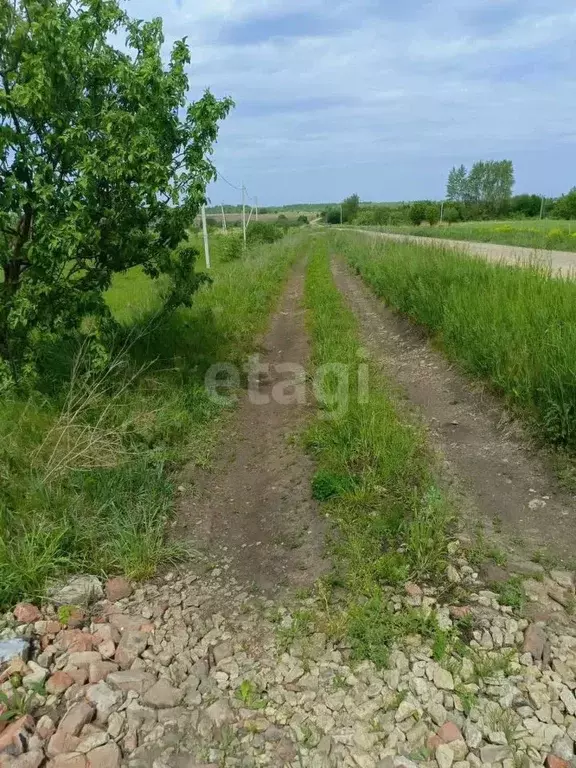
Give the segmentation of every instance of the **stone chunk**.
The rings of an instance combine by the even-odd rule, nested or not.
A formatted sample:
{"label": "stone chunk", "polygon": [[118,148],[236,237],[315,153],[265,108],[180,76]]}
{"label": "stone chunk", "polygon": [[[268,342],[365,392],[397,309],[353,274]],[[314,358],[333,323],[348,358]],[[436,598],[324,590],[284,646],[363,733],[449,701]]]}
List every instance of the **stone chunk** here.
{"label": "stone chunk", "polygon": [[17,756],[26,751],[28,742],[34,730],[34,719],[29,715],[24,715],[6,727],[4,731],[0,734],[0,756],[4,753]]}
{"label": "stone chunk", "polygon": [[433,677],[434,683],[436,687],[443,690],[452,691],[454,690],[454,682],[452,674],[447,670],[439,666],[434,669]]}
{"label": "stone chunk", "polygon": [[101,657],[99,653],[95,651],[86,651],[82,652],[76,652],[69,654],[68,661],[69,666],[78,668],[79,669],[88,669],[90,665],[101,661]]}
{"label": "stone chunk", "polygon": [[547,640],[546,634],[543,628],[537,624],[530,624],[525,633],[522,651],[524,653],[530,653],[535,660],[541,660]]}
{"label": "stone chunk", "polygon": [[172,708],[178,706],[183,697],[184,692],[172,686],[168,680],[162,678],[146,691],[142,698],[143,703],[158,709],[161,708]]}
{"label": "stone chunk", "polygon": [[480,748],[480,756],[482,763],[500,763],[507,759],[512,757],[512,749],[508,746],[492,745],[488,745]]}
{"label": "stone chunk", "polygon": [[89,670],[89,682],[92,684],[97,683],[107,678],[110,673],[118,671],[118,665],[112,662],[106,661],[100,661],[90,665]]}
{"label": "stone chunk", "polygon": [[227,642],[223,642],[216,646],[213,650],[215,660],[217,664],[225,659],[230,658],[233,654],[233,649],[231,643]]}
{"label": "stone chunk", "polygon": [[107,599],[111,602],[114,602],[131,596],[133,592],[133,589],[129,582],[123,577],[116,577],[110,579],[106,582],[105,589]]}
{"label": "stone chunk", "polygon": [[546,768],[570,768],[570,763],[563,759],[551,754],[549,754],[546,759],[545,764]]}
{"label": "stone chunk", "polygon": [[94,642],[94,637],[90,634],[79,629],[67,629],[62,631],[57,641],[59,646],[70,653],[81,652],[88,652],[93,650]]}
{"label": "stone chunk", "polygon": [[218,728],[219,728],[234,721],[234,713],[226,699],[219,699],[208,707],[205,711],[205,715],[211,724]]}
{"label": "stone chunk", "polygon": [[65,584],[56,586],[51,589],[49,593],[51,599],[57,606],[68,605],[87,607],[92,603],[103,598],[104,594],[100,581],[96,576],[90,575],[84,575],[75,577]]}
{"label": "stone chunk", "polygon": [[95,710],[93,706],[87,701],[82,701],[73,705],[67,712],[62,719],[58,727],[58,732],[75,736],[79,734],[83,726],[88,723],[94,718]]}
{"label": "stone chunk", "polygon": [[117,745],[112,741],[91,751],[87,755],[87,768],[120,768],[121,762],[121,752]]}
{"label": "stone chunk", "polygon": [[576,698],[572,692],[568,688],[564,687],[560,693],[560,698],[564,704],[569,714],[573,716],[576,715]]}
{"label": "stone chunk", "polygon": [[73,751],[72,753],[58,754],[50,764],[50,768],[86,768],[86,759],[84,755]]}
{"label": "stone chunk", "polygon": [[455,741],[462,739],[462,734],[460,730],[456,724],[450,721],[448,721],[440,728],[437,734],[444,743],[448,744]]}
{"label": "stone chunk", "polygon": [[48,757],[54,757],[58,755],[76,751],[77,748],[81,741],[79,737],[58,730],[52,736],[48,744],[47,751]]}
{"label": "stone chunk", "polygon": [[108,675],[107,680],[108,684],[122,691],[134,691],[141,694],[148,690],[156,681],[155,676],[147,672],[135,670],[127,670],[125,671],[113,672]]}
{"label": "stone chunk", "polygon": [[128,630],[123,633],[121,638],[114,657],[115,661],[119,664],[122,669],[128,669],[146,648],[149,640],[149,634],[138,630]]}
{"label": "stone chunk", "polygon": [[111,713],[122,701],[122,693],[109,687],[105,682],[100,682],[87,689],[86,698],[96,709],[97,713],[97,721],[100,723],[106,723]]}
{"label": "stone chunk", "polygon": [[451,768],[454,762],[454,754],[452,750],[449,745],[444,744],[437,746],[435,753],[436,760],[438,764],[439,768]]}
{"label": "stone chunk", "polygon": [[46,691],[50,694],[60,694],[67,690],[74,682],[74,679],[67,672],[60,670],[51,675],[46,684]]}
{"label": "stone chunk", "polygon": [[17,621],[21,623],[28,624],[33,623],[41,619],[42,615],[38,608],[32,604],[23,602],[16,605],[13,611],[14,616]]}

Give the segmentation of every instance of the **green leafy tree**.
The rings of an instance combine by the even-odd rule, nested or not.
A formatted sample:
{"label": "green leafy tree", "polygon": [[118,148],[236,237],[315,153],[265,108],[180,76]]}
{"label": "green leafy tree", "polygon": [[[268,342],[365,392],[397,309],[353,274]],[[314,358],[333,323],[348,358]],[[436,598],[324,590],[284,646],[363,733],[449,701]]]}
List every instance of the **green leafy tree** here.
{"label": "green leafy tree", "polygon": [[463,164],[459,168],[453,167],[449,173],[447,185],[447,199],[456,202],[463,202],[466,196],[467,170]]}
{"label": "green leafy tree", "polygon": [[345,223],[353,222],[358,213],[360,205],[360,200],[358,194],[353,194],[344,200],[342,204],[342,221]]}
{"label": "green leafy tree", "polygon": [[341,212],[340,207],[336,208],[330,208],[326,211],[325,216],[326,223],[331,224],[341,224]]}
{"label": "green leafy tree", "polygon": [[439,205],[435,203],[431,203],[426,206],[425,213],[425,220],[432,226],[436,225],[439,221],[440,215]]}
{"label": "green leafy tree", "polygon": [[420,225],[424,221],[426,220],[427,210],[427,203],[423,202],[414,202],[410,207],[409,216],[411,223],[416,226]]}
{"label": "green leafy tree", "polygon": [[443,217],[446,222],[451,224],[459,221],[461,217],[459,209],[453,205],[447,205],[444,209],[444,213]]}
{"label": "green leafy tree", "polygon": [[[115,273],[140,265],[150,277],[168,276],[167,307],[187,303],[203,278],[194,272],[195,251],[181,246],[205,196],[206,184],[216,176],[209,156],[217,136],[218,125],[233,105],[229,99],[218,100],[208,91],[197,101],[187,105],[189,49],[183,40],[175,43],[165,64],[162,52],[164,40],[160,19],[147,22],[130,20],[115,0],[12,0],[0,0],[0,262],[4,276],[0,288],[0,378],[4,383],[34,371],[34,344],[78,333],[87,314],[101,321],[89,324],[98,330],[110,322],[103,296]],[[125,36],[127,49],[119,50],[112,42]]]}
{"label": "green leafy tree", "polygon": [[571,219],[576,218],[576,187],[573,187],[570,192],[558,199],[553,210],[555,216],[562,219]]}
{"label": "green leafy tree", "polygon": [[541,196],[533,194],[523,194],[514,196],[510,202],[510,211],[513,215],[528,218],[534,218],[539,216],[542,208],[542,200]]}
{"label": "green leafy tree", "polygon": [[479,161],[474,163],[465,181],[463,199],[466,203],[475,207],[477,214],[493,215],[504,212],[509,206],[514,185],[514,171],[512,162],[508,160],[501,161]]}
{"label": "green leafy tree", "polygon": [[475,204],[481,202],[482,196],[482,192],[485,174],[485,166],[484,162],[480,161],[475,163],[474,163],[468,175],[465,186],[464,197],[465,202]]}

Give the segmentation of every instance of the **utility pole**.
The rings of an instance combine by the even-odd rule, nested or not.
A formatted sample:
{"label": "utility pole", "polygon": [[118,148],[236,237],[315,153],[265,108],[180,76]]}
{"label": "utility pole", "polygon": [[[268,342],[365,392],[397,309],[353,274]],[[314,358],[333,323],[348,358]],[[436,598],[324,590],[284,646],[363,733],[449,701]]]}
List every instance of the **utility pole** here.
{"label": "utility pole", "polygon": [[255,200],[255,219],[257,222],[259,217],[258,206],[258,197],[256,197]]}
{"label": "utility pole", "polygon": [[202,221],[203,235],[205,255],[206,268],[209,269],[211,268],[210,260],[209,243],[207,226],[205,205],[202,205],[201,211]]}
{"label": "utility pole", "polygon": [[540,218],[542,221],[543,217],[545,201],[545,198],[546,197],[542,196],[540,214]]}
{"label": "utility pole", "polygon": [[242,218],[243,236],[244,248],[246,248],[247,239],[246,234],[246,225],[245,202],[245,187],[243,182],[242,185]]}
{"label": "utility pole", "polygon": [[341,203],[340,205],[340,223],[342,226],[343,222],[343,207]]}
{"label": "utility pole", "polygon": [[221,205],[222,219],[222,228],[225,232],[227,229],[227,224],[224,209],[223,205]]}

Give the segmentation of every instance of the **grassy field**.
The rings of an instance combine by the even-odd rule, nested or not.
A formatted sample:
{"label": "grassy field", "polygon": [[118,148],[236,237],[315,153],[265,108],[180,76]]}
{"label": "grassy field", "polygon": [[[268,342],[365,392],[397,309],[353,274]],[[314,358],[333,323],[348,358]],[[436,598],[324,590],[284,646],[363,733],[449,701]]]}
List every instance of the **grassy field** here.
{"label": "grassy field", "polygon": [[538,249],[569,251],[576,252],[576,222],[553,220],[516,220],[514,221],[486,221],[459,223],[448,225],[409,227],[387,227],[379,228],[384,231],[430,237],[502,244]]}
{"label": "grassy field", "polygon": [[249,251],[244,260],[228,264],[221,263],[214,248],[213,285],[203,287],[195,297],[193,307],[155,321],[161,287],[137,270],[118,277],[108,295],[109,304],[123,328],[115,360],[104,368],[87,370],[80,352],[73,363],[71,350],[54,349],[46,362],[42,393],[23,399],[4,399],[0,404],[0,606],[7,606],[22,598],[35,599],[43,593],[46,581],[68,571],[104,574],[122,572],[135,579],[150,576],[159,565],[183,556],[182,548],[166,540],[166,524],[172,513],[174,472],[187,460],[208,464],[223,411],[209,399],[203,385],[204,371],[215,361],[240,361],[253,347],[255,338],[264,328],[298,252],[297,239],[288,238],[278,243]]}
{"label": "grassy field", "polygon": [[334,245],[374,290],[378,296],[432,332],[449,357],[459,362],[466,371],[487,381],[519,412],[533,425],[540,439],[574,450],[576,446],[576,379],[574,371],[576,356],[576,283],[566,279],[550,279],[546,270],[490,263],[438,248],[390,241],[367,243],[365,238],[351,233],[333,233]]}
{"label": "grassy field", "polygon": [[[349,602],[346,627],[358,657],[371,659],[378,664],[385,663],[388,648],[395,638],[407,633],[433,633],[437,628],[419,613],[393,613],[384,589],[413,579],[419,582],[441,578],[447,563],[448,534],[452,511],[435,484],[423,434],[400,413],[385,381],[369,364],[369,392],[365,397],[358,383],[359,348],[361,344],[356,317],[347,308],[332,278],[329,265],[330,250],[324,237],[313,242],[306,282],[305,297],[314,365],[341,363],[349,372],[348,386],[343,388],[340,376],[327,376],[323,411],[307,433],[307,446],[316,460],[317,470],[313,482],[313,492],[336,525],[335,554],[342,570],[335,580],[335,586],[345,586]],[[347,408],[342,406],[347,396]]]}
{"label": "grassy field", "polygon": [[[289,210],[271,213],[259,213],[258,218],[259,222],[277,223],[279,215],[284,215],[285,218],[292,222],[296,221],[301,216],[306,216],[310,221],[320,215],[314,211],[306,211]],[[242,222],[242,212],[227,212],[225,215],[228,226]],[[215,222],[218,226],[222,226],[222,215],[220,211],[207,213],[208,218]],[[255,214],[253,212],[249,222],[256,222]],[[247,222],[250,212],[250,207],[247,207],[246,214]],[[197,226],[201,224],[201,220],[199,217],[196,221]]]}

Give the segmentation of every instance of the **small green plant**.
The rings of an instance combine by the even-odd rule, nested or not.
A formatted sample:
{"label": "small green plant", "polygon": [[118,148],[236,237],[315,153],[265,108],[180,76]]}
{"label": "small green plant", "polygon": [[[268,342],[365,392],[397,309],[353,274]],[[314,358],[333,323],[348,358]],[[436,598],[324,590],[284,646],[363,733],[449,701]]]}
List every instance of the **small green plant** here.
{"label": "small green plant", "polygon": [[492,652],[475,650],[470,652],[470,657],[474,667],[474,672],[477,679],[486,680],[501,674],[505,676],[509,675],[511,671],[511,665],[514,655],[514,651],[502,652]]}
{"label": "small green plant", "polygon": [[313,611],[306,609],[301,609],[294,612],[291,617],[291,623],[287,626],[280,626],[277,631],[277,641],[280,652],[285,652],[289,650],[297,639],[301,640],[310,634],[314,625],[315,615]]}
{"label": "small green plant", "polygon": [[473,547],[467,550],[467,558],[472,565],[479,567],[486,562],[490,560],[501,567],[505,567],[507,562],[507,557],[504,551],[493,544],[487,541],[486,536],[482,527],[478,526],[476,532],[475,542]]}
{"label": "small green plant", "polygon": [[346,681],[346,678],[341,675],[337,674],[332,679],[332,686],[334,690],[348,690],[350,686]]}
{"label": "small green plant", "polygon": [[533,552],[531,559],[532,561],[546,568],[553,568],[557,561],[555,557],[548,551],[544,549],[540,549]]}
{"label": "small green plant", "polygon": [[464,709],[464,713],[468,716],[473,708],[477,705],[478,701],[478,696],[477,694],[466,689],[464,685],[461,684],[456,687],[455,692],[461,700],[462,705]]}
{"label": "small green plant", "polygon": [[451,634],[449,631],[438,629],[434,634],[433,640],[432,653],[434,659],[439,662],[443,660],[446,656],[450,646]]}
{"label": "small green plant", "polygon": [[401,690],[394,693],[392,697],[388,703],[386,707],[386,711],[396,711],[399,707],[402,702],[407,698],[408,694],[408,690]]}
{"label": "small green plant", "polygon": [[353,605],[349,612],[349,632],[352,642],[353,658],[367,658],[374,662],[377,666],[382,667],[386,666],[391,646],[403,636],[415,634],[430,638],[435,636],[437,631],[437,625],[434,617],[427,617],[418,609],[407,609],[400,612],[394,612],[380,596],[375,596],[363,603]]}
{"label": "small green plant", "polygon": [[355,487],[355,482],[353,478],[348,475],[344,475],[338,474],[326,469],[320,469],[315,474],[312,480],[312,490],[313,498],[317,500],[322,501],[353,491]]}
{"label": "small green plant", "polygon": [[64,626],[68,626],[70,620],[74,614],[74,612],[78,610],[77,606],[64,604],[58,608],[58,621]]}
{"label": "small green plant", "polygon": [[15,690],[10,695],[0,690],[0,704],[4,710],[0,715],[0,722],[9,722],[33,711],[36,701],[36,695],[45,696],[45,689],[42,683],[31,687],[30,691],[25,693]]}
{"label": "small green plant", "polygon": [[487,722],[492,731],[504,733],[508,744],[512,745],[515,739],[516,733],[521,722],[517,714],[511,709],[504,709],[495,703],[489,710],[487,714]]}
{"label": "small green plant", "polygon": [[258,710],[264,709],[266,706],[266,702],[259,694],[253,682],[245,679],[236,690],[236,698],[240,700],[247,708]]}
{"label": "small green plant", "polygon": [[225,237],[223,246],[221,252],[221,260],[224,262],[230,262],[238,260],[242,257],[243,251],[243,239],[241,234],[235,232],[231,232]]}
{"label": "small green plant", "polygon": [[500,604],[509,606],[518,611],[522,610],[526,602],[526,595],[524,590],[522,577],[514,576],[504,582],[491,585],[498,595]]}

